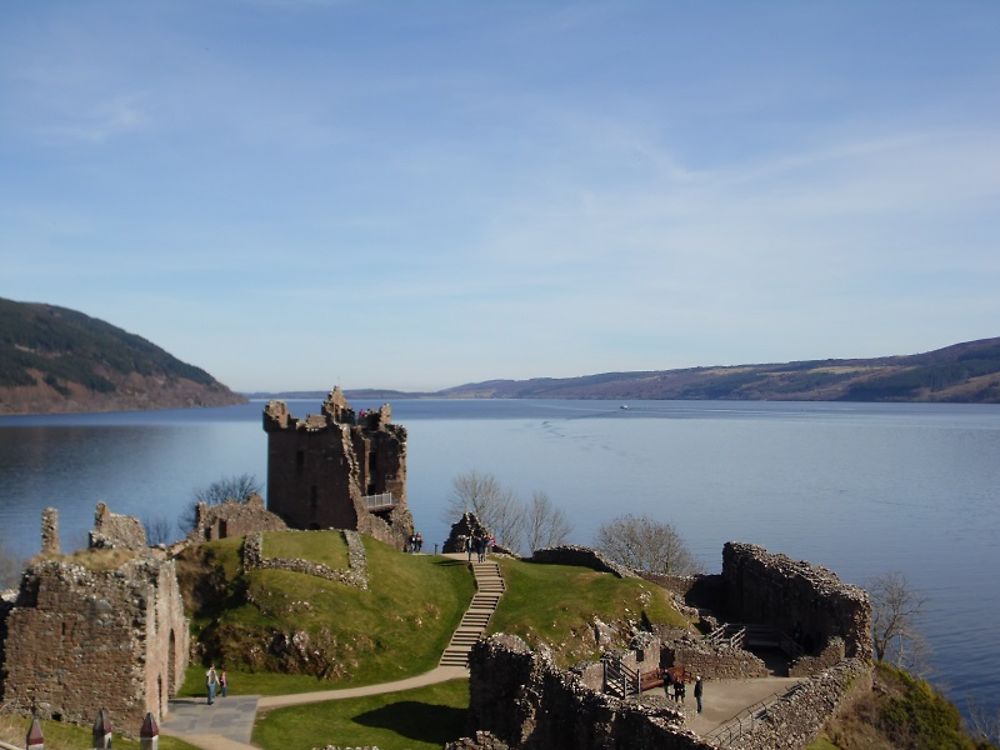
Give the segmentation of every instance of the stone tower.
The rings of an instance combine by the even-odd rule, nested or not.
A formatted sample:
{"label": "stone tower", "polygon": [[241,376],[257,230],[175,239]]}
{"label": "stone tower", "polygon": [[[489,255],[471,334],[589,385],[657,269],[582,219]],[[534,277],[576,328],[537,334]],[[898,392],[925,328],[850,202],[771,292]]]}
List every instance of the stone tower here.
{"label": "stone tower", "polygon": [[340,528],[357,530],[398,546],[413,532],[413,520],[406,503],[406,429],[391,423],[391,408],[385,404],[378,410],[359,415],[352,410],[338,385],[328,396],[319,415],[308,415],[304,420],[292,417],[284,401],[270,401],[264,410],[263,426],[268,435],[268,509],[282,518],[290,527],[304,529]]}

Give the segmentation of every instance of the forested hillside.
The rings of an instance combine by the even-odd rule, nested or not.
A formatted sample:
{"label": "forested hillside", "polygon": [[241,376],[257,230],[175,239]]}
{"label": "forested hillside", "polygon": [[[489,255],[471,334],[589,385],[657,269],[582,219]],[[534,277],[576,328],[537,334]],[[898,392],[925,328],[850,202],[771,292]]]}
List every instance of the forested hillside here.
{"label": "forested hillside", "polygon": [[181,361],[147,340],[77,311],[45,304],[17,302],[0,298],[0,413],[21,413],[116,410],[228,405],[245,401],[202,369]]}
{"label": "forested hillside", "polygon": [[923,354],[866,359],[833,359],[771,364],[758,364],[636,372],[616,372],[569,378],[538,378],[527,380],[497,380],[468,384],[438,392],[439,397],[480,398],[686,399],[967,402],[974,403],[1000,403],[1000,337],[958,344]]}

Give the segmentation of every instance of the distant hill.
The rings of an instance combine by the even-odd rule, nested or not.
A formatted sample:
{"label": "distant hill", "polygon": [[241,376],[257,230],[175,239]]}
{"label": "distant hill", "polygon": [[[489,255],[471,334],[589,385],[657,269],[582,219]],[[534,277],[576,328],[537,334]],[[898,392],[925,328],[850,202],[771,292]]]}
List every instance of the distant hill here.
{"label": "distant hill", "polygon": [[147,340],[77,311],[45,304],[17,302],[0,298],[0,413],[85,412],[229,405],[245,402],[245,398],[231,391],[203,370],[179,360]]}
{"label": "distant hill", "polygon": [[826,401],[891,401],[1000,403],[1000,337],[963,343],[922,354],[865,359],[834,359],[772,364],[755,364],[720,367],[699,367],[665,371],[616,372],[568,378],[536,378],[528,380],[493,380],[462,385],[437,392],[433,396],[450,398],[645,399],[819,400]]}

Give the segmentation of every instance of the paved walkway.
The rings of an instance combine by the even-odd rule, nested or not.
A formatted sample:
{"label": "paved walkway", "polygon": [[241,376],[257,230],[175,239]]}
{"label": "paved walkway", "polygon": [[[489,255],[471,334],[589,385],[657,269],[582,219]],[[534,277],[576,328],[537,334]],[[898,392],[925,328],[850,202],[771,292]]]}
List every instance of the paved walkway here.
{"label": "paved walkway", "polygon": [[[784,693],[802,678],[774,677],[739,680],[704,680],[703,711],[700,715],[696,713],[696,704],[693,694],[693,685],[688,685],[684,709],[687,716],[685,727],[703,737],[713,730],[725,723],[750,706],[776,693]],[[649,693],[663,695],[663,688],[656,688]]]}
{"label": "paved walkway", "polygon": [[[211,707],[204,698],[175,699],[170,702],[168,715],[161,723],[161,731],[166,734],[177,736],[202,747],[207,747],[194,741],[193,737],[214,736],[227,742],[245,746],[249,745],[258,703],[258,696],[229,696],[225,698],[217,698]],[[213,750],[225,750],[216,742],[211,746]]]}

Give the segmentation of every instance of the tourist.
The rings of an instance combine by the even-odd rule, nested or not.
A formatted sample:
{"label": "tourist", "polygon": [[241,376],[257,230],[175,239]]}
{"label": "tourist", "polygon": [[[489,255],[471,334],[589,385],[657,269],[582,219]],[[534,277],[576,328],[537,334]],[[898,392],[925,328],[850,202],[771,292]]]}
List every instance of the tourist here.
{"label": "tourist", "polygon": [[665,695],[668,700],[672,698],[673,680],[672,675],[666,668],[663,672],[663,684]]}
{"label": "tourist", "polygon": [[694,689],[694,696],[696,700],[697,708],[697,713],[702,713],[702,705],[703,685],[701,676],[700,675],[696,677]]}
{"label": "tourist", "polygon": [[465,536],[465,551],[467,552],[467,556],[468,562],[471,562],[472,551],[473,547],[472,538],[469,536]]}
{"label": "tourist", "polygon": [[227,674],[225,669],[221,669],[219,676],[219,681],[221,692],[221,697],[225,698],[228,694],[228,679]]}
{"label": "tourist", "polygon": [[686,686],[683,679],[678,681],[675,687],[675,694],[678,702],[682,704],[684,703],[686,692]]}
{"label": "tourist", "polygon": [[208,697],[207,705],[213,705],[216,692],[219,685],[219,678],[214,664],[212,664],[206,674],[206,681]]}
{"label": "tourist", "polygon": [[421,553],[422,549],[423,539],[422,534],[418,532],[415,537],[416,551]]}

